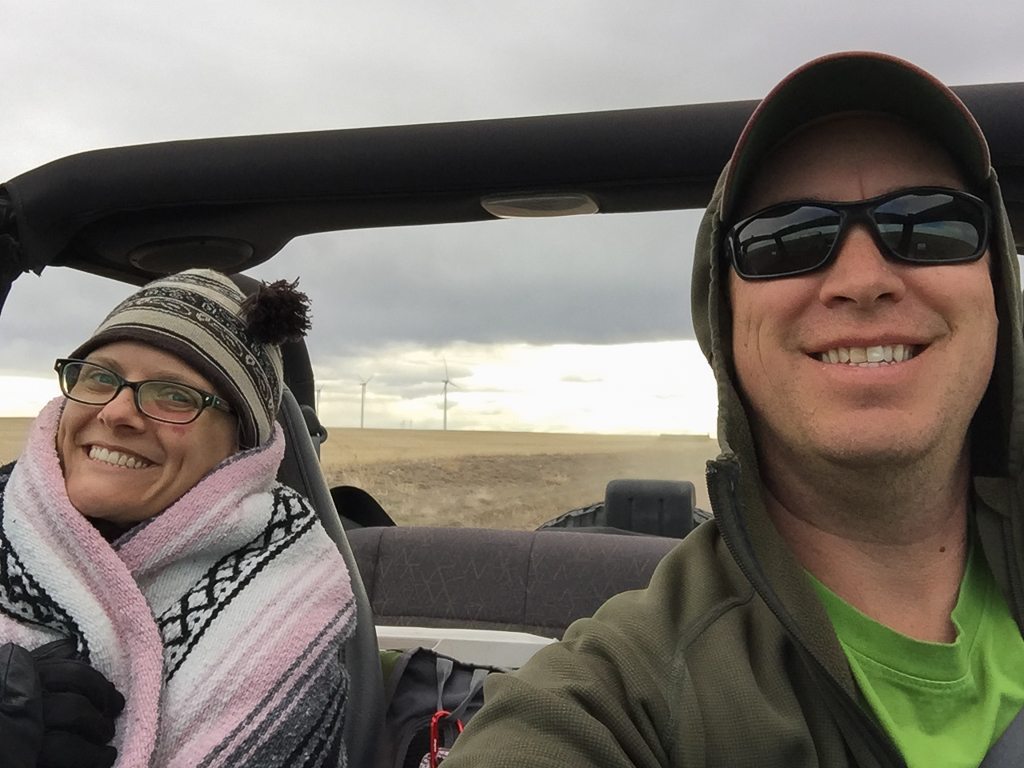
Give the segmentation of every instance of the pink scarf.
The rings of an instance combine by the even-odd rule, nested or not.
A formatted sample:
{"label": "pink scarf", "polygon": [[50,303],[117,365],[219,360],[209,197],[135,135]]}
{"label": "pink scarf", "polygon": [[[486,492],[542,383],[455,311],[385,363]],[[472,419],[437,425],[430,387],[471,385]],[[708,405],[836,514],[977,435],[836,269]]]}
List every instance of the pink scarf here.
{"label": "pink scarf", "polygon": [[5,484],[0,476],[0,640],[32,648],[59,637],[72,636],[91,665],[104,674],[127,699],[114,741],[120,755],[115,766],[313,766],[340,747],[347,679],[340,657],[341,645],[355,627],[354,603],[346,565],[306,500],[274,480],[284,452],[284,435],[278,426],[268,444],[227,458],[166,510],[109,544],[69,502],[54,445],[63,398],[50,402],[32,426],[25,452]]}

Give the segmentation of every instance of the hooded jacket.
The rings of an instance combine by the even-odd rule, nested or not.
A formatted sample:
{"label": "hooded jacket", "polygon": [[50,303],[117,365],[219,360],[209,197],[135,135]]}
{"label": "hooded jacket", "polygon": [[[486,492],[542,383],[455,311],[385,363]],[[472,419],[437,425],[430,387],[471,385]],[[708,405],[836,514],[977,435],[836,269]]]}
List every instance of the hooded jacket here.
{"label": "hooded jacket", "polygon": [[[722,179],[699,229],[692,283],[692,307],[697,338],[714,371],[718,384],[720,457],[708,463],[707,481],[715,519],[686,537],[659,566],[646,590],[615,596],[592,617],[572,624],[562,642],[543,649],[517,673],[490,676],[485,687],[485,706],[467,726],[444,766],[559,766],[729,768],[893,767],[906,765],[896,747],[865,708],[824,606],[764,509],[753,438],[731,367],[731,314],[724,294],[729,267],[720,254]],[[1019,627],[1024,627],[1024,522],[1021,518],[1022,365],[1024,361],[1019,265],[997,179],[992,171],[983,192],[995,214],[990,250],[999,328],[994,372],[971,428],[974,520],[985,556]]]}

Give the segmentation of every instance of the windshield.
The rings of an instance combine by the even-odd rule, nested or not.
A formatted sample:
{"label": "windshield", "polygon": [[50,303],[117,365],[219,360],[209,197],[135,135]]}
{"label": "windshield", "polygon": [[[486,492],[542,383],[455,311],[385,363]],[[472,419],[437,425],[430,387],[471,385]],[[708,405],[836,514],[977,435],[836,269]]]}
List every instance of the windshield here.
{"label": "windshield", "polygon": [[[369,491],[400,524],[532,528],[567,511],[602,501],[606,482],[621,477],[693,481],[699,506],[707,510],[703,463],[715,454],[715,388],[709,369],[692,336],[687,297],[697,211],[670,212],[357,230],[302,237],[250,274],[261,279],[298,278],[313,306],[313,328],[306,340],[316,378],[317,409],[330,435],[322,450],[322,465],[330,485],[355,485]],[[2,377],[4,416],[23,418],[5,422],[1,461],[16,458],[27,419],[57,392],[52,359],[65,355],[132,287],[61,268],[49,268],[40,279],[30,275],[16,282],[3,314],[2,352],[14,374]],[[75,301],[51,302],[53,295],[78,297]]]}

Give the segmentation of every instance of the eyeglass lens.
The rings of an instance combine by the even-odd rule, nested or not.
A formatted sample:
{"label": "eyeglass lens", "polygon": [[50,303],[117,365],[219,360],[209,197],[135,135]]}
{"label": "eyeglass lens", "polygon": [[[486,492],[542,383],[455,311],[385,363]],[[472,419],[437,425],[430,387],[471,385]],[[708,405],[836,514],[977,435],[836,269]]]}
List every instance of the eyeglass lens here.
{"label": "eyeglass lens", "polygon": [[[187,385],[164,381],[150,380],[136,384],[136,402],[143,413],[153,418],[173,423],[187,423],[194,420],[203,407],[203,395]],[[68,362],[63,368],[61,380],[65,394],[72,399],[86,404],[101,405],[111,402],[127,382],[117,374],[103,367],[83,362]]]}

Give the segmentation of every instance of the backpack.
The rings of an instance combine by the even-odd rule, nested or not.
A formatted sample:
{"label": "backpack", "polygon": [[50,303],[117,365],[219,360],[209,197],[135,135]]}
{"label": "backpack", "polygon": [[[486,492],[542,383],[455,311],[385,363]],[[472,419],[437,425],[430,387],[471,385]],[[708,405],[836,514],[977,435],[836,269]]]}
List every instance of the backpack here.
{"label": "backpack", "polygon": [[483,705],[483,681],[490,673],[508,671],[495,667],[465,663],[426,648],[415,648],[401,652],[395,660],[385,686],[385,724],[378,751],[378,768],[431,768],[432,730],[435,737],[433,746],[438,760],[442,760],[462,727]]}

